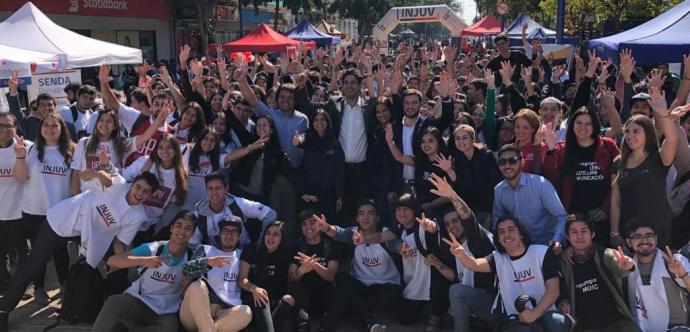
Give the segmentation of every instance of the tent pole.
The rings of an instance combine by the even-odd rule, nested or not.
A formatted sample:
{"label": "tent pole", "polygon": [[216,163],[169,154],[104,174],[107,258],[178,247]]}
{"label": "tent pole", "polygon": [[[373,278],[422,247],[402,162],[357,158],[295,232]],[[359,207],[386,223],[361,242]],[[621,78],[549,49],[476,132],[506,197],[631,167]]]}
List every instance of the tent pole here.
{"label": "tent pole", "polygon": [[563,40],[564,25],[565,7],[565,0],[558,0],[557,15],[556,39],[556,44],[562,44]]}

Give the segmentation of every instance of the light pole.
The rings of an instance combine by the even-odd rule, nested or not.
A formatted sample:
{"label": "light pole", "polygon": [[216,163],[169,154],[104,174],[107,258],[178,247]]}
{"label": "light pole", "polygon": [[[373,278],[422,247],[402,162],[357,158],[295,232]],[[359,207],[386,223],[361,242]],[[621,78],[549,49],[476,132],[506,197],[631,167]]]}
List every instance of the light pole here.
{"label": "light pole", "polygon": [[564,23],[565,9],[565,0],[558,0],[557,15],[557,24],[556,33],[557,31],[556,39],[556,43],[558,44],[562,44],[563,40]]}

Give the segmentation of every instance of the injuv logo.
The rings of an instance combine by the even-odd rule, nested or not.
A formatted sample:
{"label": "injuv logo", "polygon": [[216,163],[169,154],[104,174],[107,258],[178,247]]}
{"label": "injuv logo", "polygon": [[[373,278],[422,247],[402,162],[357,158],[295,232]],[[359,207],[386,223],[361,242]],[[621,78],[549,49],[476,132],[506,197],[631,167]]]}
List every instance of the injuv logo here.
{"label": "injuv logo", "polygon": [[[128,10],[128,4],[126,0],[82,0],[82,4],[83,8],[104,9],[124,10]],[[78,11],[80,7],[79,0],[70,0],[70,6],[68,11],[73,13]]]}

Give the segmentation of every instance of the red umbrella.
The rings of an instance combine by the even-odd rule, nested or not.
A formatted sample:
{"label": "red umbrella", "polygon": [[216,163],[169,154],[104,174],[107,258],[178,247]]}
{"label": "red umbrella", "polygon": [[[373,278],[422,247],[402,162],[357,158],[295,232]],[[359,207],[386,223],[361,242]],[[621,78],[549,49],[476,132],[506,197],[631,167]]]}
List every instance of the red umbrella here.
{"label": "red umbrella", "polygon": [[304,47],[311,48],[315,48],[316,44],[313,42],[303,42],[289,38],[275,31],[265,24],[261,24],[256,29],[242,38],[225,44],[223,46],[226,51],[231,52],[286,52],[288,46],[298,47],[300,43],[303,43]]}

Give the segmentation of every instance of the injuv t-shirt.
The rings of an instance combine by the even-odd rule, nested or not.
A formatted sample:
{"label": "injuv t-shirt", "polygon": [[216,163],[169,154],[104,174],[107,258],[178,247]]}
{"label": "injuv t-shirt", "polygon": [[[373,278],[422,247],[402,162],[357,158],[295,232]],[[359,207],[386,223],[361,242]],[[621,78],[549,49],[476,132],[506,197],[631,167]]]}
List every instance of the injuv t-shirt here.
{"label": "injuv t-shirt", "polygon": [[43,162],[39,161],[37,146],[34,145],[30,150],[26,158],[26,164],[29,175],[29,179],[25,183],[22,198],[22,211],[29,214],[36,215],[46,215],[48,208],[61,201],[69,197],[70,192],[69,190],[71,169],[69,163],[65,163],[64,157],[59,150],[58,146],[45,146],[44,151]]}
{"label": "injuv t-shirt", "polygon": [[[0,148],[0,203],[0,220],[5,221],[22,219],[21,202],[24,185],[14,178],[14,167],[16,159],[14,152],[14,147],[15,141],[14,138],[12,142],[7,148]],[[25,139],[26,148],[29,149],[33,143]]]}

